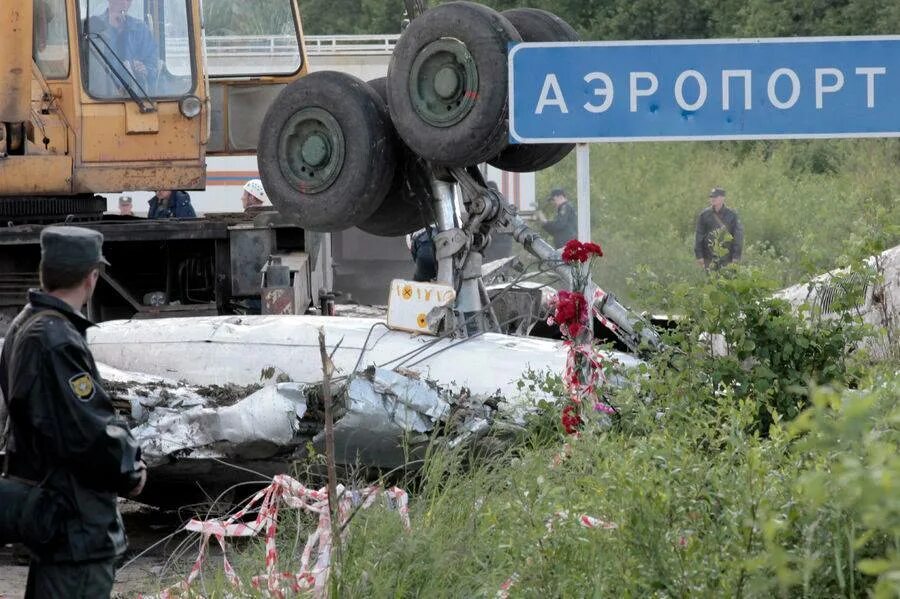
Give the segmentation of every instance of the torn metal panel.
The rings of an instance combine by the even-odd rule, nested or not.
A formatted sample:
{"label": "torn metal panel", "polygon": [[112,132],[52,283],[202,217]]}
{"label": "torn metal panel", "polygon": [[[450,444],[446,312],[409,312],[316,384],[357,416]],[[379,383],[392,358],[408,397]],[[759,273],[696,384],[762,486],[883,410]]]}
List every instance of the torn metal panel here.
{"label": "torn metal panel", "polygon": [[[449,405],[440,392],[426,382],[404,376],[396,372],[384,369],[374,369],[371,379],[371,388],[365,378],[355,377],[350,386],[351,407],[364,402],[375,408],[380,407],[388,408],[387,413],[391,419],[405,429],[421,433],[429,431],[433,428],[435,421],[442,419],[449,410]],[[373,398],[377,395],[379,399],[387,397],[396,399],[390,406],[385,406],[381,400],[376,402]],[[373,393],[367,393],[369,386]]]}
{"label": "torn metal panel", "polygon": [[197,457],[239,457],[245,459],[264,459],[282,453],[290,446],[303,443],[305,439],[298,438],[299,424],[306,412],[306,397],[303,386],[292,383],[283,383],[266,387],[233,405],[222,407],[211,407],[207,405],[196,405],[189,407],[157,407],[150,412],[146,421],[131,430],[142,447],[147,460],[161,463],[173,455]]}
{"label": "torn metal panel", "polygon": [[[454,393],[412,376],[377,367],[357,376],[349,383],[345,400],[345,413],[334,426],[335,458],[337,463],[393,468],[410,462],[439,429],[451,445],[456,446],[488,430],[495,417],[510,421],[521,420],[519,416],[494,408],[497,404],[484,397],[472,396],[466,392]],[[320,432],[314,440],[314,446],[321,451],[324,446],[324,432]]]}
{"label": "torn metal panel", "polygon": [[265,459],[284,452],[309,439],[300,435],[302,421],[307,411],[308,387],[297,383],[280,383],[263,387],[236,401],[226,400],[200,387],[135,372],[126,372],[98,363],[98,369],[117,405],[127,402],[130,406],[130,422],[132,433],[143,448],[143,459],[151,467],[179,458],[237,457],[244,459]]}

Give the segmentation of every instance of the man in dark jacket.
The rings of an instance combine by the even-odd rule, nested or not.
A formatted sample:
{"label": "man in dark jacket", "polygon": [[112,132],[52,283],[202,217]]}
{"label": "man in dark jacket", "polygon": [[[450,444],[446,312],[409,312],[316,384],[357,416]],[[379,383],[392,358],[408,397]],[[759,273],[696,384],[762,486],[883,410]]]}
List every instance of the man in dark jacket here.
{"label": "man in dark jacket", "polygon": [[728,264],[741,261],[743,242],[743,227],[736,212],[724,206],[726,194],[724,189],[715,186],[709,194],[710,206],[702,211],[697,219],[694,251],[698,264],[704,268],[716,270]]}
{"label": "man in dark jacket", "polygon": [[11,324],[0,357],[0,389],[8,408],[10,425],[8,442],[9,476],[42,484],[45,489],[56,494],[67,507],[67,514],[55,540],[38,550],[33,547],[25,598],[61,597],[72,598],[110,597],[114,578],[114,562],[126,549],[125,531],[117,506],[117,495],[139,495],[146,480],[146,468],[140,457],[140,449],[126,427],[116,420],[112,403],[104,390],[84,334],[91,324],[79,311],[93,294],[104,260],[101,252],[102,234],[79,227],[47,227],[41,234],[40,290],[29,291],[29,303]]}
{"label": "man in dark jacket", "polygon": [[435,227],[429,226],[412,233],[407,236],[407,244],[409,248],[415,264],[415,271],[413,275],[413,280],[417,282],[429,282],[434,281],[437,277],[437,269],[436,250],[433,239],[436,232]]}
{"label": "man in dark jacket", "polygon": [[[102,97],[122,97],[126,91],[118,89],[124,79],[131,87],[137,82],[146,94],[155,94],[160,58],[156,42],[148,26],[142,21],[127,14],[131,7],[133,0],[109,0],[107,10],[88,19],[86,26],[86,34],[103,39],[86,51],[86,59],[92,69],[94,76],[88,77],[90,92],[94,95]],[[117,76],[100,77],[96,68],[100,65],[117,72]],[[107,60],[101,60],[96,66],[92,64],[96,59],[95,54],[104,54]]]}
{"label": "man in dark jacket", "polygon": [[189,194],[184,191],[157,191],[155,196],[149,200],[148,219],[155,219],[178,218],[192,218],[197,216],[192,206]]}
{"label": "man in dark jacket", "polygon": [[569,201],[564,190],[560,189],[556,189],[551,192],[550,198],[557,210],[556,218],[551,221],[547,221],[543,214],[539,212],[538,217],[542,224],[543,229],[549,233],[553,238],[553,244],[555,248],[562,248],[569,240],[577,238],[577,215],[575,209]]}

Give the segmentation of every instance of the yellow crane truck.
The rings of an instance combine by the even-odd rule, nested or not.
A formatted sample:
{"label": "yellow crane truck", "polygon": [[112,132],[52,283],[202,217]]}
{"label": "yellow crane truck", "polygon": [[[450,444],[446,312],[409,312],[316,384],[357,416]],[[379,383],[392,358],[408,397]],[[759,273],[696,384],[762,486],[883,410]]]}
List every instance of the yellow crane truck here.
{"label": "yellow crane truck", "polygon": [[[267,22],[252,21],[246,9],[256,3],[220,0],[179,0],[5,0],[0,6],[0,312],[8,317],[22,304],[25,289],[35,285],[40,228],[48,223],[75,222],[103,231],[112,267],[107,270],[89,314],[97,320],[129,316],[213,314],[240,308],[240,299],[260,298],[260,271],[271,255],[281,256],[295,274],[298,297],[311,298],[310,290],[325,283],[317,269],[317,237],[292,223],[253,220],[242,215],[198,219],[156,220],[102,217],[107,201],[98,194],[135,190],[197,190],[206,187],[206,155],[254,153],[264,112],[281,89],[307,72],[298,7],[293,0],[266,0]],[[224,33],[217,40],[277,39],[276,57],[253,64],[239,50],[210,66],[205,59],[204,23],[212,23]]]}

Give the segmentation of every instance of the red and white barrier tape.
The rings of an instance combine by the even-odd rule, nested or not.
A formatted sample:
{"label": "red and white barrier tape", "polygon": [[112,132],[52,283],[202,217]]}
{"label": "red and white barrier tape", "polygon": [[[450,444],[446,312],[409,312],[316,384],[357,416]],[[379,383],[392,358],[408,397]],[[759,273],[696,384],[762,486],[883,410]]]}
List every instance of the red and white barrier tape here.
{"label": "red and white barrier tape", "polygon": [[590,344],[575,345],[568,341],[564,343],[568,349],[563,381],[574,402],[580,402],[587,398],[593,398],[597,393],[599,388],[606,383],[606,379],[601,360],[595,348]]}
{"label": "red and white barrier tape", "polygon": [[608,294],[600,288],[596,288],[591,301],[592,311],[595,317],[608,329],[613,333],[617,333],[619,329],[618,325],[611,321],[603,315],[600,306],[602,305],[602,301]]}
{"label": "red and white barrier tape", "polygon": [[[207,553],[210,537],[215,537],[223,552],[223,567],[227,578],[235,589],[242,589],[242,583],[227,558],[225,537],[254,537],[264,530],[266,535],[266,573],[252,578],[250,585],[271,597],[285,598],[282,582],[294,593],[311,592],[314,597],[324,597],[331,562],[332,540],[327,488],[312,490],[287,475],[277,475],[270,485],[253,496],[240,511],[224,520],[215,519],[204,521],[193,519],[185,526],[185,530],[201,533],[202,537],[199,553],[186,579],[176,586],[163,591],[158,595],[158,599],[172,599],[187,593],[201,571]],[[301,555],[299,572],[276,572],[278,553],[276,543],[277,521],[281,502],[292,508],[319,514],[318,527],[308,538]],[[338,485],[338,517],[343,531],[354,507],[354,498],[361,509],[369,508],[382,493],[392,499],[406,529],[410,528],[408,509],[408,497],[406,492],[396,487],[384,489],[375,485],[354,493],[345,493],[343,485]],[[258,514],[254,521],[247,523],[239,521],[258,504]]]}

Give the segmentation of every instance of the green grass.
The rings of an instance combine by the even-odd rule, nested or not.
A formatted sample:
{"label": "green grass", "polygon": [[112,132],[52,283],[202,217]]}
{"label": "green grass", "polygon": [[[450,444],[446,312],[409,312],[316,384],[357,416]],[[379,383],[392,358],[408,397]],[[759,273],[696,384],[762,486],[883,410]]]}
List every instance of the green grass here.
{"label": "green grass", "polygon": [[[814,405],[792,424],[776,423],[766,438],[746,432],[756,413],[752,402],[736,402],[729,392],[702,404],[688,397],[668,398],[652,406],[639,402],[622,405],[627,424],[610,431],[590,433],[572,443],[571,456],[557,467],[551,465],[560,447],[543,444],[522,447],[473,470],[461,467],[465,456],[442,453],[431,456],[422,487],[411,503],[412,530],[403,530],[396,513],[379,506],[358,514],[352,522],[344,556],[332,587],[334,597],[493,597],[506,578],[517,575],[511,597],[773,597],[896,597],[900,587],[900,384],[895,375],[873,377],[866,393],[816,391]],[[281,569],[296,569],[297,559],[290,556],[298,521],[283,510],[280,529]],[[245,582],[263,568],[262,542],[247,545],[235,563]],[[214,559],[215,574],[205,579],[204,594],[223,597],[229,587]],[[575,523],[579,514],[598,516],[619,525],[615,530],[589,530]],[[549,533],[546,525],[559,510],[567,510],[571,518],[557,522]],[[303,536],[314,526],[307,517],[302,522]]]}
{"label": "green grass", "polygon": [[[470,472],[445,473],[453,457],[442,456],[431,465],[424,491],[413,503],[411,532],[402,531],[394,514],[383,511],[364,514],[354,523],[348,551],[336,582],[337,596],[398,597],[491,597],[512,573],[519,575],[512,597],[652,596],[675,597],[863,596],[870,591],[887,598],[900,593],[900,505],[900,446],[897,431],[900,387],[896,380],[860,397],[821,391],[814,406],[795,425],[776,424],[767,439],[746,432],[755,412],[751,402],[735,404],[726,392],[715,404],[702,407],[676,398],[651,407],[638,403],[626,407],[629,424],[618,430],[588,435],[574,443],[571,457],[557,468],[550,465],[558,447],[530,448]],[[580,527],[573,518],[582,512],[616,522],[616,530],[591,530]],[[569,510],[571,517],[548,533],[545,523],[559,510]]]}
{"label": "green grass", "polygon": [[[884,249],[900,243],[900,146],[899,140],[831,140],[810,142],[741,142],[598,144],[591,147],[592,224],[594,239],[602,244],[606,255],[596,269],[598,284],[646,310],[660,309],[658,299],[640,294],[640,280],[649,276],[666,285],[683,281],[699,282],[703,276],[693,257],[694,224],[698,212],[708,205],[707,192],[716,184],[728,190],[727,205],[737,210],[745,229],[744,261],[763,268],[784,286],[798,282],[806,275],[826,271],[840,264],[862,244],[873,243],[874,249]],[[576,190],[575,152],[558,165],[538,174],[538,197],[545,197],[553,187],[565,187],[573,198]],[[649,266],[649,273],[643,273],[641,266]]]}

